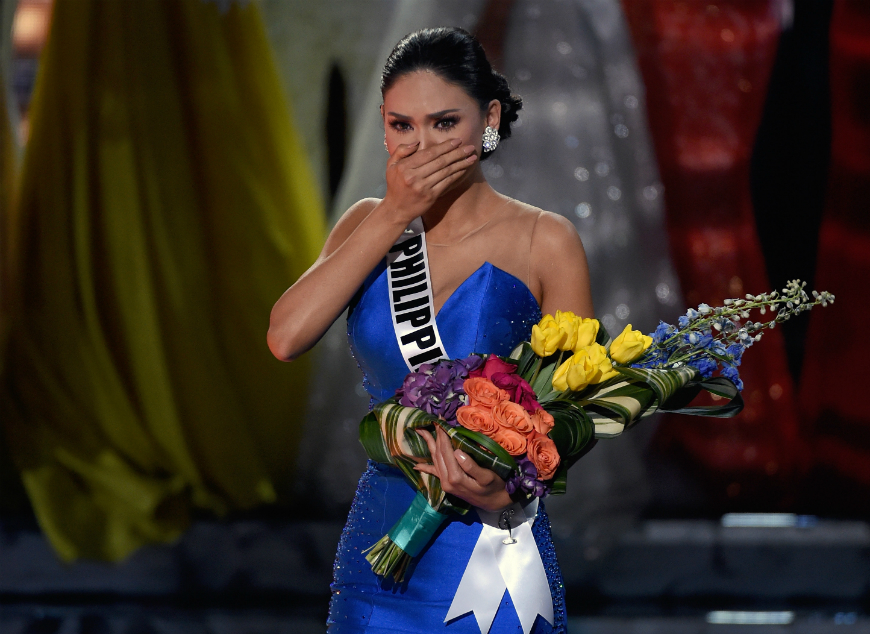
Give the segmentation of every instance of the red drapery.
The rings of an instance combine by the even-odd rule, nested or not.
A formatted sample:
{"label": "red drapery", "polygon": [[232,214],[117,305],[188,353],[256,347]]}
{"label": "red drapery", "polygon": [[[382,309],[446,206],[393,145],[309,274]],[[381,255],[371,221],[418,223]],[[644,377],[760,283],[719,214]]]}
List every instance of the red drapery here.
{"label": "red drapery", "polygon": [[812,507],[835,513],[866,513],[866,501],[870,495],[870,411],[867,406],[862,364],[866,355],[861,336],[870,307],[867,285],[870,278],[870,4],[862,0],[839,0],[835,2],[830,31],[830,73],[832,125],[831,165],[826,205],[821,228],[815,287],[829,290],[837,296],[835,306],[812,312],[799,395],[804,432],[813,450],[816,468],[806,482],[808,501]]}
{"label": "red drapery", "polygon": [[[771,290],[756,229],[749,187],[749,162],[776,50],[780,28],[779,1],[773,0],[708,2],[704,1],[627,0],[623,3],[634,39],[640,68],[646,85],[648,117],[663,182],[672,255],[688,304],[720,304],[726,298]],[[741,370],[746,408],[737,418],[724,420],[669,418],[658,428],[658,447],[687,459],[710,486],[713,501],[720,509],[784,508],[792,503],[797,476],[806,468],[806,453],[800,440],[792,380],[789,374],[781,332],[774,329],[747,354]]]}

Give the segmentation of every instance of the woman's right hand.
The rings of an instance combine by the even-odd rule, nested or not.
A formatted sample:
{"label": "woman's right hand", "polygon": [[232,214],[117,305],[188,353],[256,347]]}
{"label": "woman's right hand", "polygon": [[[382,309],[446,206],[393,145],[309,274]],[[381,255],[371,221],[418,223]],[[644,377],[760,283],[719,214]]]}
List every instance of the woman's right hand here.
{"label": "woman's right hand", "polygon": [[314,345],[346,307],[369,273],[382,259],[411,221],[427,212],[435,202],[476,160],[473,146],[460,147],[461,142],[457,138],[419,151],[419,144],[398,146],[390,158],[387,169],[388,192],[382,201],[364,200],[353,206],[334,227],[317,261],[278,300],[272,310],[267,340],[270,349],[277,358],[286,361],[296,358]]}
{"label": "woman's right hand", "polygon": [[450,139],[420,151],[418,143],[397,146],[388,161],[386,172],[387,191],[383,201],[397,212],[408,223],[427,212],[439,197],[469,169],[477,160],[474,145],[461,146],[462,141],[458,139]]}

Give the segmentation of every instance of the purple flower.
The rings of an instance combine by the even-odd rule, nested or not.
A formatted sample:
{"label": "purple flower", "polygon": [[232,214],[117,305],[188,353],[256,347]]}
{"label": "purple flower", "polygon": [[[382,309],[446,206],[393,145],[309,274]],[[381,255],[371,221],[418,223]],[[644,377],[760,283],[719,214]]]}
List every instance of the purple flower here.
{"label": "purple flower", "polygon": [[480,355],[473,354],[463,359],[458,360],[455,362],[461,365],[466,369],[466,374],[477,369],[484,363],[484,359]]}
{"label": "purple flower", "polygon": [[[444,360],[433,364],[424,364],[418,370],[407,375],[401,388],[396,391],[397,402],[404,406],[418,408],[430,414],[438,416],[451,423],[455,420],[455,412],[463,402],[463,382],[469,371],[465,363],[454,361]],[[473,359],[468,362],[474,364]]]}
{"label": "purple flower", "polygon": [[538,472],[536,467],[526,456],[517,460],[518,470],[506,481],[505,486],[507,492],[512,495],[518,490],[522,491],[535,497],[544,497],[550,492],[550,488],[541,481],[537,479]]}

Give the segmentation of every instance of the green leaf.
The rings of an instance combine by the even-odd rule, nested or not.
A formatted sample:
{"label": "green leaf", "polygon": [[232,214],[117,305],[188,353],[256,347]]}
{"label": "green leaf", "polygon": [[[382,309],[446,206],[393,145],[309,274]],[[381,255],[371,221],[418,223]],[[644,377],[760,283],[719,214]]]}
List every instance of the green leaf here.
{"label": "green leaf", "polygon": [[549,402],[545,410],[554,417],[554,426],[548,435],[555,444],[560,457],[560,464],[554,476],[551,486],[551,494],[565,494],[568,470],[585,452],[594,437],[594,425],[584,410],[573,402],[562,400]]}
{"label": "green leaf", "polygon": [[[660,410],[679,414],[723,418],[727,418],[735,416],[741,412],[744,406],[742,397],[733,382],[726,378],[721,376],[691,382],[672,396],[665,404],[659,407]],[[723,405],[702,406],[688,406],[703,389],[728,400]]]}
{"label": "green leaf", "polygon": [[371,460],[387,464],[393,464],[393,460],[381,431],[381,427],[375,412],[371,412],[362,419],[359,428],[359,435],[360,441],[367,455]]}
{"label": "green leaf", "polygon": [[608,350],[612,341],[610,335],[604,327],[599,320],[599,329],[596,338],[595,342],[602,346]]}
{"label": "green leaf", "polygon": [[514,458],[503,448],[493,440],[481,433],[470,430],[460,426],[454,428],[449,426],[443,421],[439,421],[439,425],[446,431],[451,438],[453,446],[469,454],[479,466],[495,471],[503,479],[508,478],[517,468],[517,464]]}
{"label": "green leaf", "polygon": [[543,397],[553,391],[552,384],[552,378],[556,368],[555,358],[551,357],[546,360],[533,384],[531,386],[533,390],[539,397]]}
{"label": "green leaf", "polygon": [[517,374],[527,381],[530,380],[540,358],[534,352],[529,342],[521,342],[514,350],[511,354],[511,359],[516,360],[518,365]]}
{"label": "green leaf", "polygon": [[698,374],[697,370],[689,365],[674,369],[644,368],[645,369],[620,366],[613,367],[622,374],[638,382],[645,383],[655,392],[659,403],[665,403],[676,391],[684,386]]}

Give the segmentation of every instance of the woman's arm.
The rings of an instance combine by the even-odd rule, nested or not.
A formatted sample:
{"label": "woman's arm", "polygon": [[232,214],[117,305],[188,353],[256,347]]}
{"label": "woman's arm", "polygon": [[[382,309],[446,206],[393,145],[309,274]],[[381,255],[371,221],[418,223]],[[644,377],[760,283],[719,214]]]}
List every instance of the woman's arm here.
{"label": "woman's arm", "polygon": [[271,312],[267,343],[274,356],[283,361],[291,361],[311,348],[344,310],[367,276],[381,260],[412,220],[424,214],[444,191],[474,163],[476,155],[470,153],[474,146],[460,147],[460,139],[452,139],[418,152],[419,144],[399,145],[388,161],[386,173],[387,193],[383,200],[368,199],[361,201],[348,210],[330,234],[318,259],[277,301]]}
{"label": "woman's arm", "polygon": [[272,354],[282,361],[291,361],[311,348],[345,309],[350,300],[370,272],[394,243],[407,225],[386,202],[373,199],[365,199],[357,203],[346,212],[332,230],[317,260],[278,300],[271,311],[267,342]]}

